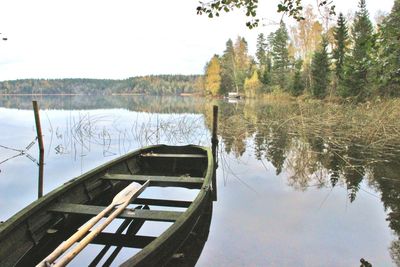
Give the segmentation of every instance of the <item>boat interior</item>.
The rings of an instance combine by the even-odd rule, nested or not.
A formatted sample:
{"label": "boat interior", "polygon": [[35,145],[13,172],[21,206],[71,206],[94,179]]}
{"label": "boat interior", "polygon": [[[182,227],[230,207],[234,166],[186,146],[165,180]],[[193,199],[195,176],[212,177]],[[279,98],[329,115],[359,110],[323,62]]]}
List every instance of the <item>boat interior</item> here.
{"label": "boat interior", "polygon": [[[210,161],[210,151],[198,146],[170,146],[158,145],[139,150],[116,159],[70,181],[32,204],[12,218],[11,222],[4,222],[13,225],[6,231],[0,231],[1,255],[10,252],[10,256],[2,263],[17,266],[31,266],[41,261],[61,243],[79,229],[82,225],[109,205],[115,195],[132,182],[142,184],[149,180],[148,188],[130,203],[128,207],[102,232],[94,239],[88,247],[91,257],[82,252],[75,260],[81,265],[96,266],[100,265],[105,266],[127,262],[126,265],[156,265],[160,263],[167,266],[190,266],[199,256],[207,238],[212,211],[212,200],[208,193],[214,171],[209,168],[214,166]],[[165,244],[155,244],[154,240],[164,234]],[[174,243],[178,244],[175,248],[164,248]],[[183,227],[171,227],[178,221]],[[138,259],[133,260],[135,253],[139,253]],[[145,248],[151,243],[154,248]],[[150,261],[142,260],[151,257]],[[8,238],[10,242],[3,242]],[[175,236],[171,235],[175,231]]]}

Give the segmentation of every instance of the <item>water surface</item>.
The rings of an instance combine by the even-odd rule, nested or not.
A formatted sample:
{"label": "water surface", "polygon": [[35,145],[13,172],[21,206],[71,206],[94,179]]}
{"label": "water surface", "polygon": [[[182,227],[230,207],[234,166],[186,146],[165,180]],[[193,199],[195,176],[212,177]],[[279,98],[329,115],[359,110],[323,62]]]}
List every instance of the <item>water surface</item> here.
{"label": "water surface", "polygon": [[[215,202],[208,239],[197,265],[202,266],[358,266],[360,258],[365,258],[375,266],[395,266],[399,262],[400,206],[400,180],[398,176],[400,164],[400,145],[394,141],[384,143],[372,142],[371,135],[364,135],[355,125],[369,119],[356,114],[349,119],[342,113],[334,113],[332,117],[321,111],[321,104],[275,103],[259,101],[246,101],[235,103],[211,101],[200,98],[130,96],[98,97],[73,96],[69,97],[45,97],[37,99],[41,108],[41,116],[45,145],[45,192],[52,190],[70,179],[129,151],[151,144],[190,144],[210,145],[210,132],[212,104],[218,104],[220,112],[219,136],[218,201]],[[31,108],[31,97],[0,97],[0,220],[4,221],[37,198],[37,145],[35,139],[34,117]],[[89,254],[99,250],[101,246],[90,246],[71,266],[85,265]],[[121,254],[114,263],[121,262],[134,252],[129,250]],[[195,194],[189,190],[178,194],[183,198],[190,198]],[[154,225],[143,231],[157,231],[162,229]]]}

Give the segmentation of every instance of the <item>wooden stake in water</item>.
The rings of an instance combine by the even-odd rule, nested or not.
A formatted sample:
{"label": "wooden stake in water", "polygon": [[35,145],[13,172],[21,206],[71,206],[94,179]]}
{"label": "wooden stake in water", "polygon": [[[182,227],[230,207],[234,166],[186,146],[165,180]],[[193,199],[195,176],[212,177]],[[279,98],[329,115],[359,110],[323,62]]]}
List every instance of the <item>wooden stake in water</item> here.
{"label": "wooden stake in water", "polygon": [[214,105],[213,108],[213,120],[212,137],[211,141],[212,145],[212,150],[214,165],[213,175],[212,182],[213,191],[212,196],[214,201],[218,200],[217,199],[217,189],[216,178],[217,160],[217,156],[218,138],[217,134],[218,126],[218,106]]}
{"label": "wooden stake in water", "polygon": [[36,128],[38,141],[39,151],[39,165],[38,186],[38,198],[42,197],[43,195],[43,176],[44,156],[44,149],[43,138],[39,114],[39,110],[38,106],[37,101],[32,101],[35,119]]}

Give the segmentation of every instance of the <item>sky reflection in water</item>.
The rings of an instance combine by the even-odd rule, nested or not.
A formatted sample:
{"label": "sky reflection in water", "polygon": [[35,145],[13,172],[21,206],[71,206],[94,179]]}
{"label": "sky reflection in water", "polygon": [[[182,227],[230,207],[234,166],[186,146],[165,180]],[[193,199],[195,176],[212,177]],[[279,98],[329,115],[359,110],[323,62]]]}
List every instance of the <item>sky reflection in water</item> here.
{"label": "sky reflection in water", "polygon": [[[390,255],[391,242],[398,240],[394,215],[388,222],[384,204],[393,210],[400,205],[396,198],[399,181],[380,180],[381,177],[397,178],[389,173],[396,173],[400,164],[392,159],[396,157],[378,159],[378,164],[367,160],[371,157],[363,156],[362,161],[350,168],[347,161],[358,158],[326,144],[311,134],[306,139],[293,135],[290,128],[281,123],[274,124],[274,114],[282,109],[264,104],[228,104],[221,101],[220,106],[220,134],[221,134],[219,168],[218,170],[218,201],[215,201],[210,234],[197,266],[359,266],[359,259],[364,257],[375,266],[396,266]],[[108,99],[89,99],[84,97],[44,98],[39,100],[46,147],[45,162],[45,193],[57,187],[66,181],[118,156],[145,145],[156,143],[209,145],[209,125],[211,125],[211,103],[196,98],[109,97]],[[23,154],[0,165],[0,220],[4,220],[37,198],[37,165]],[[36,138],[30,98],[0,98],[0,145],[22,150]],[[19,153],[0,146],[0,162]],[[77,262],[84,265],[86,256],[101,249],[100,246],[90,246]],[[189,190],[175,195],[184,199],[196,195]],[[37,143],[28,152],[33,158],[37,158]],[[133,252],[130,249],[121,254],[120,262]],[[264,116],[257,105],[263,105],[269,116]],[[358,155],[371,153],[363,150]]]}

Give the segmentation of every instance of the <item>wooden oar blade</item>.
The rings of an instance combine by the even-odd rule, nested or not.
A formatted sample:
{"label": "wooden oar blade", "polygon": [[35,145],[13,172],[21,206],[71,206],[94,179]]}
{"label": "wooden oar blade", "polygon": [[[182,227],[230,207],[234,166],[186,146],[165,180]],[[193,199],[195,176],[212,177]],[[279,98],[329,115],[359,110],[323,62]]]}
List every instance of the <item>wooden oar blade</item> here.
{"label": "wooden oar blade", "polygon": [[117,217],[130,203],[132,199],[137,197],[148,185],[150,181],[148,180],[142,185],[138,184],[134,182],[129,185],[118,194],[114,198],[112,204],[116,209],[107,217],[105,221],[86,236],[66,255],[62,257],[59,261],[55,263],[54,267],[59,267],[64,266],[67,264],[86,247],[89,243]]}
{"label": "wooden oar blade", "polygon": [[[112,203],[108,206],[101,212],[90,220],[84,226],[65,241],[59,245],[56,249],[36,266],[43,267],[53,264],[55,260],[67,250],[80,238],[84,235],[103,217],[113,209],[119,206],[106,220],[107,223],[99,226],[104,226],[100,231],[105,227],[135,198],[142,193],[149,184],[150,180],[148,180],[142,185],[138,184],[140,183],[133,182],[126,187],[117,194],[113,199]],[[65,265],[77,255],[84,246],[88,244],[84,244],[75,254],[75,249],[67,255],[62,259],[55,265],[61,266]],[[92,239],[95,237],[93,235]],[[109,222],[107,222],[109,218]],[[83,240],[87,237],[87,235]]]}
{"label": "wooden oar blade", "polygon": [[142,193],[149,184],[150,180],[148,180],[142,185],[136,182],[133,182],[126,187],[116,195],[113,199],[112,204],[116,206],[130,201],[135,198]]}

